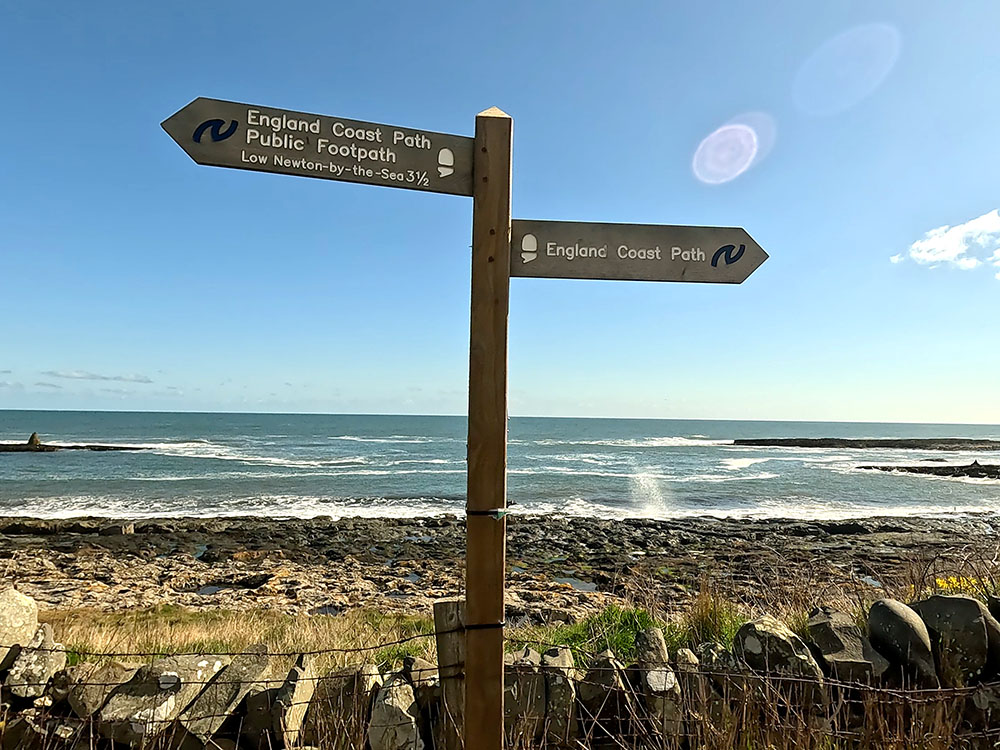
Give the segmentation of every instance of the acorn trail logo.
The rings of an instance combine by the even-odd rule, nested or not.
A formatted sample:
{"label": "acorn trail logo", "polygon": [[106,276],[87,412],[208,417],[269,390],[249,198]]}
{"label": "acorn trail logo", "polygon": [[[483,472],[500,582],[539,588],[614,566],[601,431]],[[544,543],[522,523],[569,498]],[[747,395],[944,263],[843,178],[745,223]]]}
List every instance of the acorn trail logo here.
{"label": "acorn trail logo", "polygon": [[521,254],[522,262],[526,264],[536,259],[537,257],[537,238],[532,234],[527,234],[522,238],[521,247]]}

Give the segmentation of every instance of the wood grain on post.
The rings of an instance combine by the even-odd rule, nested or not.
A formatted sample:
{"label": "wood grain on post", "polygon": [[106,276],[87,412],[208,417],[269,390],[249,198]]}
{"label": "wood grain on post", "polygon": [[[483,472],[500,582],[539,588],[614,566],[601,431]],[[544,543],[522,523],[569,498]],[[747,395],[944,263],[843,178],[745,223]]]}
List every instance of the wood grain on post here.
{"label": "wood grain on post", "polygon": [[507,349],[510,252],[512,118],[493,107],[477,115],[473,180],[473,221],[468,448],[466,592],[466,649],[465,750],[501,750],[503,742],[503,646],[504,594],[506,522],[502,514],[492,516],[481,513],[506,509],[507,411]]}
{"label": "wood grain on post", "polygon": [[464,693],[464,676],[466,652],[464,627],[465,621],[464,601],[456,598],[435,601],[433,607],[439,672],[442,700],[442,714],[436,730],[435,747],[441,750],[460,750],[463,741]]}

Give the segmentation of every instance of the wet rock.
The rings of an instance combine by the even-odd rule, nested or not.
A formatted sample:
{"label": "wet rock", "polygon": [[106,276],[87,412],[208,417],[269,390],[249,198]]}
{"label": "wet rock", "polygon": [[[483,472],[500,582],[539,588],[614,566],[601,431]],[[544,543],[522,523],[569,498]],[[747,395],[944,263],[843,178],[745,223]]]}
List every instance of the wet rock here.
{"label": "wet rock", "polygon": [[11,587],[0,592],[0,671],[8,668],[12,665],[22,646],[30,641],[38,627],[38,609],[34,600]]}
{"label": "wet rock", "polygon": [[873,603],[868,614],[868,632],[871,643],[877,650],[908,677],[916,680],[918,684],[935,688],[938,683],[928,630],[920,616],[911,608],[899,601],[890,599],[881,599]]}
{"label": "wet rock", "polygon": [[67,701],[75,714],[82,719],[88,719],[103,707],[113,691],[121,685],[130,681],[137,671],[137,667],[124,665],[118,662],[109,662],[98,665],[86,664],[72,668],[70,675],[71,683],[67,692]]}
{"label": "wet rock", "polygon": [[540,668],[542,657],[538,652],[526,647],[522,651],[507,656],[504,671],[504,731],[512,745],[519,737],[532,744],[541,739],[545,721],[546,696],[545,691],[545,677]]}
{"label": "wet rock", "polygon": [[179,716],[179,722],[183,729],[203,743],[209,742],[251,689],[272,667],[271,660],[263,645],[247,648],[245,653],[233,657],[231,663],[216,674],[201,693]]}
{"label": "wet rock", "polygon": [[381,675],[373,665],[361,665],[340,670],[323,677],[317,681],[317,688],[306,714],[302,735],[303,742],[312,745],[322,745],[333,750],[351,750],[365,746],[367,728],[372,704],[381,686]]}
{"label": "wet rock", "polygon": [[418,722],[419,712],[412,688],[401,673],[397,673],[390,676],[379,691],[373,706],[368,735],[371,750],[424,750],[424,743],[419,731]]}
{"label": "wet rock", "polygon": [[37,432],[33,432],[30,436],[27,442],[27,445],[36,447],[41,445],[41,442]]}
{"label": "wet rock", "polygon": [[545,740],[550,746],[558,748],[567,747],[579,736],[576,713],[577,692],[575,682],[577,674],[571,649],[563,645],[548,649],[542,656],[541,672],[544,676],[546,701],[545,709],[546,723]]}
{"label": "wet rock", "polygon": [[637,634],[636,643],[638,690],[639,696],[650,720],[654,734],[669,738],[678,738],[683,730],[682,717],[681,690],[677,676],[668,665],[669,656],[662,630],[658,628],[650,628]]}
{"label": "wet rock", "polygon": [[199,694],[216,674],[230,662],[226,656],[176,656],[161,659],[139,668],[131,680],[115,689],[99,713],[99,728],[102,735],[115,741],[134,745],[149,742],[168,727]]}
{"label": "wet rock", "polygon": [[912,605],[912,609],[919,615],[927,627],[938,666],[938,673],[943,683],[949,687],[965,686],[985,675],[993,676],[1000,665],[1000,625],[988,611],[985,605],[972,597],[959,595],[936,595]]}
{"label": "wet rock", "polygon": [[29,644],[19,652],[6,678],[5,684],[15,696],[22,698],[36,698],[42,696],[53,676],[66,666],[67,658],[62,645],[55,642],[51,625],[43,622],[37,629]]}
{"label": "wet rock", "polygon": [[871,683],[882,676],[889,667],[888,661],[874,649],[851,615],[824,606],[813,610],[808,621],[808,631],[810,642],[814,645],[827,674],[839,681]]}

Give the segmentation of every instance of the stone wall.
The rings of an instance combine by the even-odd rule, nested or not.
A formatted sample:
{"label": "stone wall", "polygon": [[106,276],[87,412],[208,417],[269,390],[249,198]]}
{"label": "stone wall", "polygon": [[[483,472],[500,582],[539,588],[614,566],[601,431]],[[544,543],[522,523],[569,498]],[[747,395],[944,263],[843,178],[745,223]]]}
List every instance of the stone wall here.
{"label": "stone wall", "polygon": [[[961,722],[978,731],[1000,724],[1000,624],[986,605],[966,596],[934,596],[911,605],[889,599],[874,602],[864,623],[825,607],[812,612],[803,638],[774,618],[764,616],[742,626],[731,649],[710,642],[669,654],[663,633],[654,627],[637,635],[634,657],[627,664],[611,651],[588,655],[585,665],[576,663],[569,648],[554,646],[543,653],[527,648],[508,654],[505,680],[506,732],[516,747],[580,748],[628,737],[631,747],[696,747],[698,736],[739,716],[745,722],[765,702],[770,713],[794,717],[811,731],[831,731],[831,726],[864,724],[867,704],[857,697],[865,691],[915,689],[962,697]],[[13,589],[0,592],[0,673],[5,720],[2,726],[2,748],[140,747],[201,748],[317,748],[389,750],[426,750],[450,748],[438,666],[409,656],[398,670],[381,671],[370,663],[319,675],[315,655],[271,655],[261,646],[236,654],[175,655],[134,664],[105,660],[67,666],[67,655],[46,624],[39,625],[36,603]]]}

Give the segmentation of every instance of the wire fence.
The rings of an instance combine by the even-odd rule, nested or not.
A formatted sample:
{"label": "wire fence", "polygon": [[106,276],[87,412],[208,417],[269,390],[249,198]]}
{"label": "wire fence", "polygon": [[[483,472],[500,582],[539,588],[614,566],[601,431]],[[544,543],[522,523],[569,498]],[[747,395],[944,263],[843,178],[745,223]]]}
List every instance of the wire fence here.
{"label": "wire fence", "polygon": [[[461,720],[445,699],[444,682],[463,680],[462,665],[382,664],[323,672],[317,667],[324,655],[355,655],[360,666],[379,650],[443,636],[462,636],[462,627],[411,635],[353,649],[337,648],[297,651],[246,649],[152,653],[41,647],[35,653],[93,657],[56,678],[17,678],[10,672],[4,686],[6,713],[2,730],[4,747],[111,748],[110,742],[147,748],[208,747],[295,748],[453,750]],[[618,663],[608,654],[575,646],[576,664],[556,664],[561,655],[514,654],[505,678],[507,748],[514,750],[541,748],[575,750],[812,749],[891,750],[1000,747],[1000,683],[927,688],[897,672],[880,682],[858,682],[778,671],[760,672],[646,657],[633,664]],[[113,678],[102,675],[103,659],[143,658],[147,662]],[[533,646],[567,651],[566,644],[535,642]],[[377,744],[387,737],[395,738],[396,746]],[[515,636],[507,642],[512,647],[523,641]]]}

